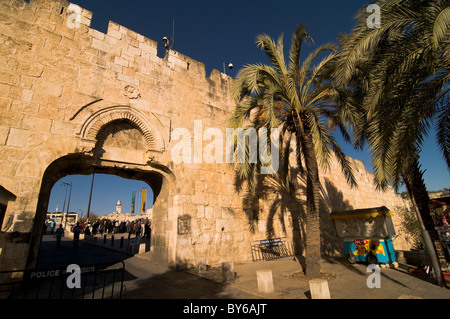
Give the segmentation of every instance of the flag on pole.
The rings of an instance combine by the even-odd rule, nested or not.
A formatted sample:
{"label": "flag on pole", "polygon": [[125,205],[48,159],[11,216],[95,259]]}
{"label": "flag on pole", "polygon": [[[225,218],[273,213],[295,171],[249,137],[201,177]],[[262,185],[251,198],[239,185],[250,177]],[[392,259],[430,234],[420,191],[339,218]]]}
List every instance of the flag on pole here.
{"label": "flag on pole", "polygon": [[135,214],[135,206],[136,196],[136,192],[133,192],[132,194],[131,209],[131,214]]}
{"label": "flag on pole", "polygon": [[145,214],[146,205],[147,189],[143,188],[142,187],[141,196],[141,213]]}

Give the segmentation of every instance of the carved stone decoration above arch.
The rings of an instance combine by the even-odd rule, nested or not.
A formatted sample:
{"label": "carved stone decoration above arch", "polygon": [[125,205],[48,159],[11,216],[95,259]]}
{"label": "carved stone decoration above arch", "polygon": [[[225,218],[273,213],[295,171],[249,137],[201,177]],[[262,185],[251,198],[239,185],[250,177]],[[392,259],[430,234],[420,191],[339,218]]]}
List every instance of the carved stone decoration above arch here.
{"label": "carved stone decoration above arch", "polygon": [[132,124],[140,130],[145,140],[147,151],[160,152],[165,152],[165,145],[163,137],[161,133],[164,132],[163,128],[156,117],[152,122],[146,114],[129,106],[112,106],[100,110],[92,114],[84,121],[78,134],[80,135],[82,148],[84,152],[91,152],[95,146],[97,141],[97,136],[101,129],[109,123],[116,121],[126,121]]}

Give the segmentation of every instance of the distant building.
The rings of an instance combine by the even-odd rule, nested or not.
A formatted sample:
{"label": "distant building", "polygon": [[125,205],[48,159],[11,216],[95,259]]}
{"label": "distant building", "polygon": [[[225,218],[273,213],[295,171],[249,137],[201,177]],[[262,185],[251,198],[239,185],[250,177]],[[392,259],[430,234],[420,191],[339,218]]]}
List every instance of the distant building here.
{"label": "distant building", "polygon": [[78,220],[79,216],[78,213],[73,212],[65,213],[61,212],[57,212],[51,213],[52,212],[47,212],[46,217],[47,221],[49,219],[54,220],[57,224],[61,223],[65,221],[69,224],[75,224]]}
{"label": "distant building", "polygon": [[122,220],[134,220],[143,218],[151,220],[152,216],[152,208],[146,209],[146,213],[137,214],[127,213],[122,213],[122,207],[121,202],[119,199],[116,205],[116,211],[108,215],[101,216],[101,219]]}

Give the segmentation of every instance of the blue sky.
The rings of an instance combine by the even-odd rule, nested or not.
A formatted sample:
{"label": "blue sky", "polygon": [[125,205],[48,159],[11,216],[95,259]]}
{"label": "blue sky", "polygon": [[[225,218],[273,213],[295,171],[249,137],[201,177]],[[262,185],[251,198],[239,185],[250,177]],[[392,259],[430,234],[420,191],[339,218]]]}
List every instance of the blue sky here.
{"label": "blue sky", "polygon": [[[115,212],[117,201],[120,200],[122,205],[122,213],[129,213],[131,210],[132,192],[137,192],[136,201],[136,212],[139,213],[140,197],[141,188],[147,188],[147,207],[151,209],[152,205],[153,194],[149,185],[144,182],[125,179],[115,175],[95,174],[92,192],[92,196],[90,210],[91,214],[94,213],[99,216]],[[59,212],[63,211],[64,207],[66,212],[69,204],[69,211],[78,213],[87,216],[92,178],[92,175],[71,175],[63,178],[53,185],[48,210],[54,213],[57,207]],[[63,186],[62,183],[72,183],[72,192],[70,192],[70,187]],[[70,196],[70,204],[69,201],[69,194]]]}
{"label": "blue sky", "polygon": [[[163,36],[171,37],[174,30],[175,39],[173,49],[205,64],[207,77],[213,69],[223,71],[223,62],[231,62],[234,66],[233,70],[226,69],[226,73],[233,77],[241,67],[251,63],[268,62],[262,51],[255,46],[255,37],[261,33],[266,33],[275,38],[284,33],[284,48],[289,49],[291,34],[299,23],[304,23],[315,44],[309,43],[302,48],[306,54],[319,45],[329,42],[335,42],[339,33],[349,33],[353,26],[355,13],[361,8],[366,8],[370,1],[346,0],[328,0],[308,1],[304,0],[254,1],[239,0],[235,1],[223,0],[192,1],[142,0],[127,1],[109,0],[73,0],[74,3],[93,12],[93,17],[91,27],[105,33],[110,20],[115,22],[158,42],[158,55],[163,56]],[[91,210],[101,215],[114,211],[117,200],[121,199],[124,213],[129,211],[132,191],[137,191],[149,185],[140,182],[124,180],[116,176],[96,175]],[[437,190],[450,186],[450,174],[436,145],[434,133],[424,143],[421,160],[422,168],[426,169],[425,180],[428,190]],[[86,215],[91,180],[90,176],[69,176],[62,180],[73,182],[70,210],[82,209]],[[65,188],[58,182],[55,186],[50,200],[49,211],[53,211],[58,203],[60,211],[64,202]],[[367,150],[355,152],[351,146],[341,143],[347,155],[362,160],[371,172],[370,159]]]}

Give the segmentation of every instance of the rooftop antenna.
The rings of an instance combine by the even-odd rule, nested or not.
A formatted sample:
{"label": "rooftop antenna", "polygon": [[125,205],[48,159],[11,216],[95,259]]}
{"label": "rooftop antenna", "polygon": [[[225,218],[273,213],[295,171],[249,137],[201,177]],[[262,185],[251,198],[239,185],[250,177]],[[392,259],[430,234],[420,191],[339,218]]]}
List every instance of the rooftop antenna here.
{"label": "rooftop antenna", "polygon": [[173,30],[172,37],[170,39],[167,37],[163,37],[163,40],[164,46],[166,50],[166,57],[168,53],[172,48],[174,44],[174,18],[173,20]]}

